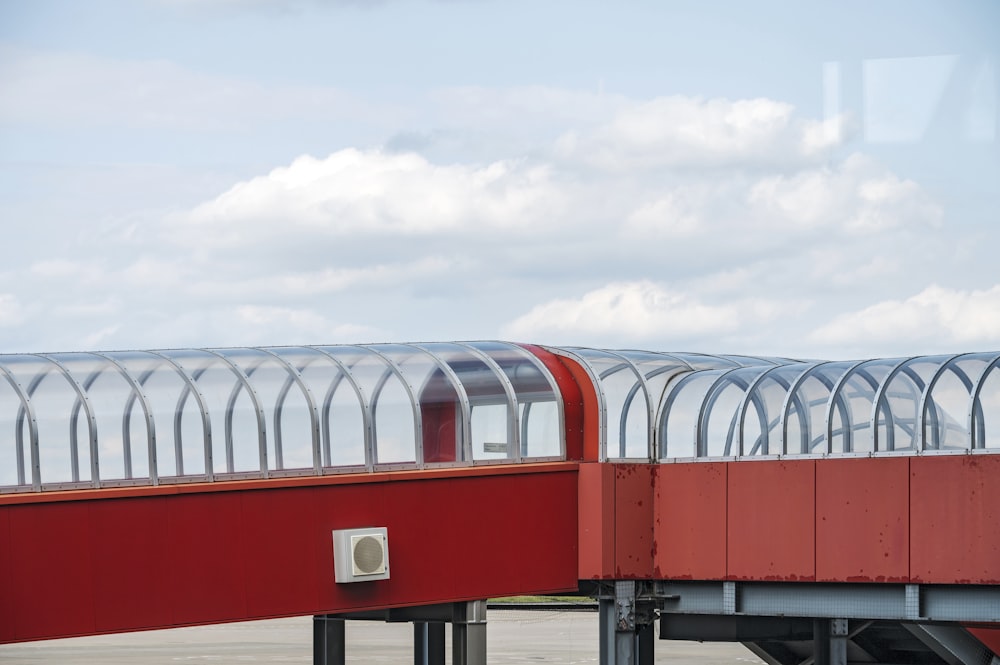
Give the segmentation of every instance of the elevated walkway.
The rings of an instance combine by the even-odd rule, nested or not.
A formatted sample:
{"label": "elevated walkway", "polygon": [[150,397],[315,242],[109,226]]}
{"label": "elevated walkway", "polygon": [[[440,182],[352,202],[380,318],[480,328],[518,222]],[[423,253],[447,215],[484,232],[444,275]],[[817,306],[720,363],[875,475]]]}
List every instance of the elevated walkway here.
{"label": "elevated walkway", "polygon": [[[384,345],[0,355],[0,642],[298,615],[315,615],[323,659],[336,663],[339,622],[394,612],[418,623],[424,652],[437,653],[442,616],[462,626],[455,658],[478,658],[482,599],[498,596],[584,592],[601,600],[602,663],[647,662],[651,623],[661,621],[663,634],[716,640],[734,634],[769,662],[889,662],[920,649],[943,662],[990,662],[1000,617],[1000,353],[839,362],[546,347],[495,342]],[[384,566],[338,580],[333,532],[385,528]]]}

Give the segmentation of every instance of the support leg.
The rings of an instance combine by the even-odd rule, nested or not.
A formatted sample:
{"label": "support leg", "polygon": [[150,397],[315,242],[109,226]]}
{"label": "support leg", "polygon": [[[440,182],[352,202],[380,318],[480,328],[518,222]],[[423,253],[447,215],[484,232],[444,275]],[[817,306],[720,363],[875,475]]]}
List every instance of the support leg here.
{"label": "support leg", "polygon": [[414,622],[414,665],[445,665],[445,624],[441,622]]}
{"label": "support leg", "polygon": [[313,665],[345,665],[346,658],[345,621],[334,616],[326,615],[314,616],[313,625]]}
{"label": "support leg", "polygon": [[847,655],[848,621],[843,619],[815,619],[813,634],[815,665],[847,665]]}
{"label": "support leg", "polygon": [[486,600],[456,604],[452,630],[453,653],[452,660],[453,665],[486,665],[487,659],[487,643]]}
{"label": "support leg", "polygon": [[636,656],[635,661],[637,665],[653,665],[655,660],[655,644],[656,640],[654,623],[650,623],[638,627],[638,631],[636,635]]}

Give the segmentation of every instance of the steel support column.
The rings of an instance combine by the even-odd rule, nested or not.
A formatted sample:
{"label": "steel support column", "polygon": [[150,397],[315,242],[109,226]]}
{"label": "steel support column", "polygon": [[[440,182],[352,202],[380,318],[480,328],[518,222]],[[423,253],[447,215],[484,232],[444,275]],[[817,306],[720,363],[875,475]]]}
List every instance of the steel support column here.
{"label": "steel support column", "polygon": [[[651,611],[640,612],[636,597],[636,581],[615,581],[613,597],[599,598],[599,645],[601,665],[652,665],[655,655],[655,630]],[[642,610],[650,609],[643,605]]]}
{"label": "steel support column", "polygon": [[813,652],[816,665],[847,665],[847,655],[848,623],[846,619],[816,619],[814,623],[813,640]]}
{"label": "steel support column", "polygon": [[313,665],[345,665],[346,658],[345,621],[334,616],[322,615],[313,616]]}
{"label": "steel support column", "polygon": [[445,644],[445,622],[431,622],[413,622],[414,630],[414,665],[444,665],[446,649]]}
{"label": "steel support column", "polygon": [[452,665],[486,665],[487,659],[487,643],[486,600],[456,603],[452,631]]}

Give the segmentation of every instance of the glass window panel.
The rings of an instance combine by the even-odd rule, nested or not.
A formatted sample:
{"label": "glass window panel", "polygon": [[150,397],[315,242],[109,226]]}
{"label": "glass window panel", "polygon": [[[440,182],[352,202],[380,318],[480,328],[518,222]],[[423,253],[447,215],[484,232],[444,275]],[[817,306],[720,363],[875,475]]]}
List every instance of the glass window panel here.
{"label": "glass window panel", "polygon": [[254,349],[227,349],[216,351],[235,364],[246,374],[263,410],[266,424],[269,469],[276,470],[312,468],[313,461],[312,411],[295,373],[285,364],[267,352]]}
{"label": "glass window panel", "polygon": [[[29,356],[6,356],[3,361],[21,384],[29,398],[35,412],[39,439],[39,460],[41,483],[46,484],[91,481],[89,436],[85,428],[82,433],[79,426],[86,418],[80,418],[71,436],[71,415],[78,400],[74,387],[54,363],[39,357]],[[15,420],[22,415],[18,404]],[[76,442],[73,446],[74,435]]]}
{"label": "glass window panel", "polygon": [[[647,458],[649,446],[648,408],[640,379],[633,367],[624,359],[603,351],[575,347],[576,352],[589,364],[601,383],[606,412],[606,455],[610,458]],[[641,411],[631,409],[637,402]]]}
{"label": "glass window panel", "polygon": [[425,461],[449,462],[464,459],[464,449],[462,438],[464,424],[459,396],[451,378],[441,368],[432,356],[423,350],[403,345],[374,345],[370,348],[378,350],[395,363],[416,394],[422,417],[428,421],[428,427],[424,428],[422,442],[427,454]]}
{"label": "glass window panel", "polygon": [[667,388],[664,404],[661,408],[662,417],[660,456],[664,458],[681,458],[698,456],[696,437],[698,414],[708,391],[724,370],[709,370],[680,377]]}
{"label": "glass window panel", "polygon": [[[212,430],[212,451],[213,471],[217,474],[260,471],[259,432],[258,414],[244,384],[237,372],[222,359],[206,351],[192,349],[167,351],[163,353],[181,365],[192,375],[207,404]],[[189,394],[185,401],[193,399]],[[185,474],[189,473],[185,465]]]}
{"label": "glass window panel", "polygon": [[844,381],[839,389],[837,397],[843,405],[843,412],[848,419],[845,423],[839,411],[835,417],[837,423],[831,444],[833,452],[872,452],[874,448],[873,436],[870,430],[870,423],[876,391],[882,380],[902,359],[880,359],[865,362],[846,372]]}
{"label": "glass window panel", "polygon": [[562,447],[560,439],[561,426],[560,428],[558,404],[554,401],[537,401],[522,404],[520,408],[522,457],[553,457],[562,455]]}
{"label": "glass window panel", "polygon": [[21,407],[22,402],[13,388],[2,373],[0,373],[0,487],[31,483],[29,439],[26,419],[21,425],[20,450],[19,455],[16,415]]}
{"label": "glass window panel", "polygon": [[920,446],[918,426],[920,401],[928,380],[948,357],[939,356],[912,359],[902,363],[897,371],[886,383],[883,402],[880,406],[878,417],[878,450],[916,450]]}
{"label": "glass window panel", "polygon": [[[344,370],[325,354],[315,349],[295,347],[270,348],[297,370],[311,393],[315,407],[319,413],[321,441],[321,464],[326,467],[363,466],[365,462],[365,432],[363,396],[358,393]],[[306,417],[290,419],[282,417],[282,442],[297,441],[300,457],[306,452],[303,442],[306,440],[303,426],[312,424]],[[300,409],[308,408],[304,394],[290,389],[288,399],[298,400]],[[310,445],[308,466],[312,466]],[[293,432],[290,423],[296,424]],[[308,437],[311,442],[311,430]]]}
{"label": "glass window panel", "polygon": [[995,450],[1000,449],[1000,368],[994,367],[984,379],[980,397],[981,413],[983,414],[982,435],[979,439],[982,443],[983,448]]}
{"label": "glass window panel", "polygon": [[472,406],[472,450],[474,459],[501,459],[511,457],[513,452],[509,449],[508,433],[509,419],[507,404],[477,404]]}

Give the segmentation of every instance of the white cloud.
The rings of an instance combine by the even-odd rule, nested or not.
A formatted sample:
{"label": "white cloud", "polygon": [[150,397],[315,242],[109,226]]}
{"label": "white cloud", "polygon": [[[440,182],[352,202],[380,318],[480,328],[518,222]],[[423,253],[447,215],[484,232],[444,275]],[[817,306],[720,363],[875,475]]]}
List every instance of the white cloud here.
{"label": "white cloud", "polygon": [[865,345],[894,346],[900,349],[918,348],[926,353],[928,349],[956,348],[962,350],[988,349],[1000,348],[1000,284],[986,290],[967,290],[953,289],[932,285],[915,295],[904,300],[887,300],[860,310],[840,315],[811,333],[810,340],[825,345]]}
{"label": "white cloud", "polygon": [[464,230],[479,233],[492,229],[523,232],[562,220],[567,197],[553,181],[550,167],[503,161],[481,166],[462,164],[438,166],[415,154],[401,154],[345,149],[321,159],[303,155],[290,165],[242,183],[176,220],[174,229],[182,234],[181,240],[227,246],[261,242],[276,235],[299,234],[318,237],[341,237],[351,235],[415,235],[456,233]]}
{"label": "white cloud", "polygon": [[763,98],[731,101],[726,99],[704,99],[672,95],[629,105],[617,112],[611,121],[592,130],[566,132],[557,142],[557,153],[567,160],[579,160],[596,167],[612,170],[664,167],[717,167],[722,166],[792,164],[807,161],[836,143],[819,138],[830,134],[818,121],[796,119],[792,105]]}
{"label": "white cloud", "polygon": [[894,229],[906,225],[936,226],[940,224],[943,210],[927,196],[914,181],[901,179],[861,155],[854,155],[837,165],[766,177],[752,186],[748,198],[749,203],[772,224],[792,228],[809,228],[832,227],[851,233],[866,234]]}
{"label": "white cloud", "polygon": [[717,304],[704,303],[696,296],[650,280],[630,282],[616,282],[586,293],[579,298],[559,299],[537,305],[505,327],[504,333],[516,339],[554,339],[565,342],[574,339],[603,338],[620,342],[647,340],[689,342],[698,337],[718,338],[735,332],[748,325],[767,321],[780,311],[781,305],[774,301],[757,298],[743,298]]}

